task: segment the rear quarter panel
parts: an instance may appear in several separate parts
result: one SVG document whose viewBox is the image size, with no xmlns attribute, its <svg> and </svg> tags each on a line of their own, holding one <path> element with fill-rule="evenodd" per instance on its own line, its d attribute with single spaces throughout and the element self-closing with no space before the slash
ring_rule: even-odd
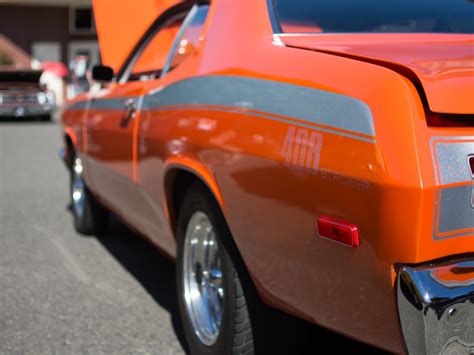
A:
<svg viewBox="0 0 474 355">
<path fill-rule="evenodd" d="M 284 47 L 272 35 L 266 2 L 221 0 L 213 3 L 200 49 L 175 70 L 159 81 L 149 84 L 138 126 L 136 185 L 147 199 L 161 229 L 143 230 L 171 255 L 175 255 L 175 243 L 166 204 L 166 173 L 178 167 L 192 171 L 205 180 L 219 202 L 242 256 L 261 295 L 267 303 L 326 327 L 394 352 L 403 351 L 397 314 L 394 289 L 396 263 L 415 263 L 472 250 L 472 236 L 434 240 L 432 234 L 437 186 L 430 142 L 435 135 L 472 136 L 472 130 L 461 129 L 443 130 L 427 128 L 422 104 L 415 88 L 410 81 L 385 68 L 326 54 Z M 316 98 L 323 92 L 351 99 L 366 106 L 373 123 L 373 132 L 354 130 L 354 114 L 347 113 L 303 115 L 301 102 L 281 93 L 289 84 L 295 90 L 313 90 Z M 319 238 L 316 228 L 316 218 L 323 214 L 357 224 L 361 238 L 360 248 L 350 248 Z M 237 84 L 242 77 L 274 88 L 248 96 L 248 90 Z M 197 76 L 206 81 L 200 86 L 185 86 Z M 216 85 L 215 78 L 226 80 L 226 85 Z"/>
<path fill-rule="evenodd" d="M 241 253 L 261 294 L 266 302 L 319 324 L 392 351 L 402 351 L 393 287 L 394 277 L 392 266 L 395 262 L 417 261 L 417 235 L 421 232 L 422 185 L 413 118 L 424 113 L 415 89 L 409 81 L 384 68 L 323 54 L 282 47 L 274 43 L 265 3 L 218 1 L 212 7 L 201 50 L 150 90 L 147 111 L 140 122 L 138 147 L 139 157 L 138 172 L 141 188 L 152 196 L 157 211 L 164 198 L 164 175 L 160 187 L 155 182 L 168 161 L 195 161 L 208 172 L 222 199 L 222 208 Z M 298 116 L 299 107 L 287 97 L 278 94 L 279 85 L 310 88 L 351 98 L 368 106 L 374 125 L 374 135 L 351 131 L 344 128 L 327 130 L 331 117 L 314 117 L 328 119 L 321 126 Z M 167 89 L 196 75 L 206 77 L 244 77 L 278 86 L 275 90 L 265 91 L 265 100 L 257 95 L 243 103 L 237 86 L 233 97 L 231 88 L 215 87 L 215 93 L 204 100 L 199 89 L 182 91 L 180 97 L 187 97 L 186 102 L 162 101 Z M 353 249 L 318 238 L 315 220 L 322 213 L 357 224 L 363 240 L 359 248 Z M 271 104 L 272 100 L 276 107 L 286 106 L 284 115 L 260 111 L 262 103 Z M 318 163 L 306 155 L 310 151 L 318 156 Z M 226 102 L 217 102 L 224 94 L 229 96 Z M 311 142 L 311 137 L 316 137 L 317 144 Z M 348 115 L 348 127 L 353 123 Z M 244 27 L 241 18 L 247 18 Z"/>
</svg>

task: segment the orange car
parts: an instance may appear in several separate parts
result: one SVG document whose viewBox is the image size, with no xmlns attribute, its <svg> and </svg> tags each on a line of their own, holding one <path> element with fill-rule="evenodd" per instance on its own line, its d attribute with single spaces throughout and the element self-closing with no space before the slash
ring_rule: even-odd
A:
<svg viewBox="0 0 474 355">
<path fill-rule="evenodd" d="M 98 82 L 90 93 L 71 102 L 62 118 L 65 143 L 64 157 L 71 170 L 71 194 L 75 227 L 79 233 L 96 234 L 105 228 L 110 210 L 176 260 L 179 303 L 186 336 L 192 353 L 219 354 L 253 352 L 258 341 L 258 310 L 253 306 L 260 302 L 391 352 L 428 353 L 468 353 L 474 351 L 474 2 L 463 0 L 350 1 L 346 0 L 230 0 L 171 2 L 143 1 L 143 5 L 94 1 L 104 66 L 94 67 L 93 78 Z M 145 32 L 130 50 L 128 44 L 138 32 Z M 116 20 L 128 12 L 132 17 L 127 21 Z M 125 7 L 134 6 L 139 15 Z"/>
</svg>

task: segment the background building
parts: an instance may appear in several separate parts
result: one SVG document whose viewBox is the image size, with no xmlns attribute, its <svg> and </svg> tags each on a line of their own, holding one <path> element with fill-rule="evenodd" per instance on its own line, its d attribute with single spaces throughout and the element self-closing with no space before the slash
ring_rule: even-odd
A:
<svg viewBox="0 0 474 355">
<path fill-rule="evenodd" d="M 0 0 L 0 34 L 38 61 L 58 61 L 67 64 L 78 55 L 85 55 L 90 58 L 92 63 L 98 63 L 100 59 L 100 53 L 97 38 L 91 0 Z"/>
<path fill-rule="evenodd" d="M 14 66 L 18 68 L 26 68 L 31 67 L 32 63 L 32 57 L 26 52 L 6 37 L 0 33 L 0 68 L 5 67 Z"/>
</svg>

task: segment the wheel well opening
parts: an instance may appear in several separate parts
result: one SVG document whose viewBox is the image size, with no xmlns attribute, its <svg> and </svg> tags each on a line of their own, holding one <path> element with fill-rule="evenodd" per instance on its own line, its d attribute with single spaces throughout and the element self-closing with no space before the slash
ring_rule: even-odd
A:
<svg viewBox="0 0 474 355">
<path fill-rule="evenodd" d="M 177 170 L 168 174 L 166 182 L 167 200 L 168 211 L 173 234 L 176 236 L 179 213 L 181 208 L 187 191 L 192 184 L 196 182 L 201 184 L 208 189 L 207 185 L 196 175 L 186 170 Z"/>
<path fill-rule="evenodd" d="M 70 168 L 72 165 L 72 160 L 74 156 L 75 152 L 74 145 L 71 138 L 68 134 L 65 134 L 64 138 L 65 142 L 65 159 L 67 163 L 67 164 Z"/>
<path fill-rule="evenodd" d="M 214 199 L 219 207 L 219 204 L 212 191 L 206 183 L 198 176 L 184 169 L 178 169 L 168 173 L 165 180 L 167 207 L 173 234 L 176 239 L 178 224 L 179 214 L 183 204 L 186 194 L 189 190 L 190 187 L 196 183 L 202 185 Z M 244 291 L 252 293 L 253 299 L 261 301 L 260 296 L 247 268 L 246 264 L 241 256 L 240 251 L 234 239 L 230 230 L 228 234 L 230 238 L 225 241 L 230 248 L 236 252 L 232 254 L 233 261 L 241 277 L 245 278 L 247 283 L 251 288 Z M 226 228 L 229 228 L 223 215 Z"/>
</svg>

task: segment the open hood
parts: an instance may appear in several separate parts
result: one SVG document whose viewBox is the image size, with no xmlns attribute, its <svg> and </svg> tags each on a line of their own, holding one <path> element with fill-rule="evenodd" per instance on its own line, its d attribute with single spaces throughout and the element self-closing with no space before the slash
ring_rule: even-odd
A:
<svg viewBox="0 0 474 355">
<path fill-rule="evenodd" d="M 180 2 L 180 0 L 93 0 L 94 12 L 100 47 L 102 60 L 103 64 L 110 66 L 117 72 L 126 59 L 128 55 L 152 23 L 159 15 L 172 6 Z"/>
<path fill-rule="evenodd" d="M 282 36 L 281 40 L 289 46 L 337 54 L 375 63 L 386 64 L 390 67 L 397 66 L 408 70 L 415 75 L 420 82 L 426 94 L 429 107 L 433 112 L 455 114 L 474 114 L 474 35 L 442 34 L 349 34 L 340 34 L 311 35 L 305 34 L 301 35 Z"/>
</svg>

